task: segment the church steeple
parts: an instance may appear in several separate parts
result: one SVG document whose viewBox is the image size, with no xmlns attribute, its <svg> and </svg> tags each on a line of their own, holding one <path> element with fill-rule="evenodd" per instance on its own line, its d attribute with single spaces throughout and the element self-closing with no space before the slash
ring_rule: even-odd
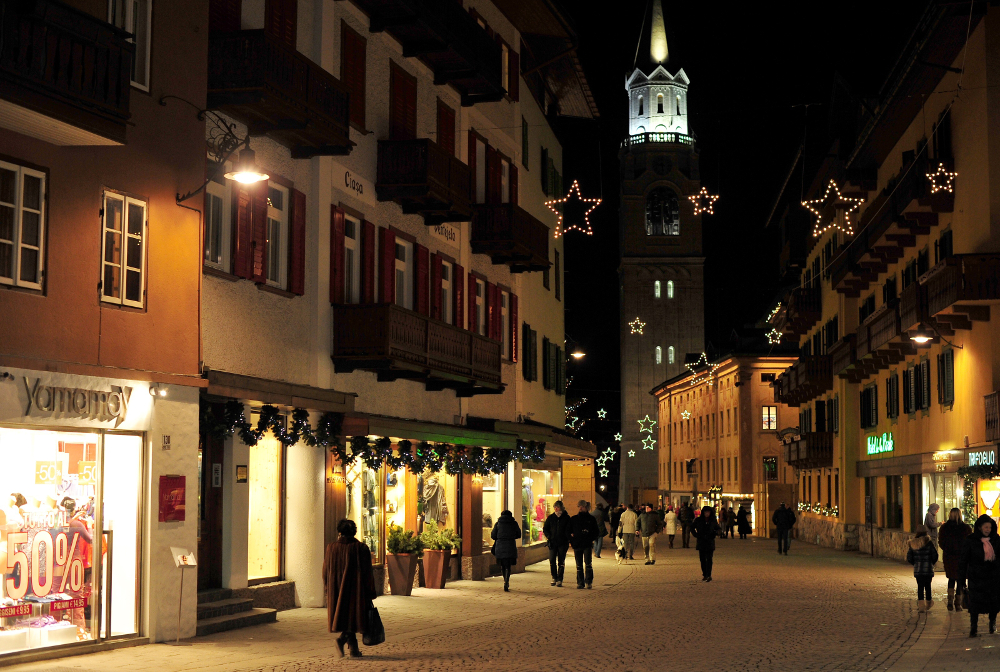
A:
<svg viewBox="0 0 1000 672">
<path fill-rule="evenodd" d="M 663 12 L 661 0 L 653 0 L 650 41 L 650 58 L 653 63 L 659 64 L 663 64 L 667 62 L 669 58 L 669 53 Z"/>
<path fill-rule="evenodd" d="M 689 137 L 688 121 L 687 92 L 690 81 L 682 68 L 672 75 L 664 65 L 670 59 L 661 0 L 652 0 L 651 9 L 646 17 L 650 25 L 648 33 L 643 29 L 637 51 L 640 55 L 645 39 L 649 40 L 649 63 L 638 61 L 636 69 L 626 78 L 626 87 L 629 97 L 629 136 L 648 133 L 673 133 Z"/>
</svg>

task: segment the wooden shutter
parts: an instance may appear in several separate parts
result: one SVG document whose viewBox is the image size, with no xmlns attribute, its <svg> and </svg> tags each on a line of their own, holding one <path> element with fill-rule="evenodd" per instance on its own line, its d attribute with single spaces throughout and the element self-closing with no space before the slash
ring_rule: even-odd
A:
<svg viewBox="0 0 1000 672">
<path fill-rule="evenodd" d="M 877 407 L 878 403 L 877 394 L 878 389 L 877 385 L 873 385 L 869 390 L 870 392 L 870 418 L 872 427 L 876 426 L 878 422 L 878 414 Z"/>
<path fill-rule="evenodd" d="M 944 375 L 945 389 L 945 404 L 953 404 L 955 400 L 954 381 L 954 350 L 950 349 L 944 353 L 943 360 L 945 371 Z"/>
<path fill-rule="evenodd" d="M 438 98 L 437 105 L 437 144 L 451 156 L 455 156 L 455 111 Z"/>
<path fill-rule="evenodd" d="M 509 199 L 511 203 L 517 205 L 518 203 L 518 168 L 511 162 L 509 170 L 509 187 L 510 195 Z"/>
<path fill-rule="evenodd" d="M 211 0 L 209 9 L 210 13 L 209 20 L 209 26 L 210 32 L 216 33 L 235 32 L 241 30 L 242 0 Z"/>
<path fill-rule="evenodd" d="M 943 359 L 943 353 L 936 356 L 937 362 L 937 381 L 938 401 L 939 405 L 945 405 L 944 396 L 944 383 L 943 376 L 944 372 Z"/>
<path fill-rule="evenodd" d="M 522 353 L 522 376 L 525 381 L 531 381 L 531 345 L 530 341 L 531 337 L 531 330 L 528 324 L 524 323 L 522 327 L 522 337 L 521 341 Z"/>
<path fill-rule="evenodd" d="M 361 227 L 362 265 L 362 302 L 371 304 L 376 302 L 375 283 L 376 236 L 374 223 L 364 220 Z"/>
<path fill-rule="evenodd" d="M 556 391 L 557 395 L 562 396 L 565 394 L 566 384 L 566 360 L 564 350 L 559 347 L 555 347 L 555 355 L 557 371 L 556 382 Z"/>
<path fill-rule="evenodd" d="M 442 272 L 443 260 L 437 253 L 431 255 L 430 259 L 431 277 L 431 286 L 430 290 L 431 298 L 431 317 L 438 320 L 442 320 Z"/>
<path fill-rule="evenodd" d="M 542 381 L 544 389 L 552 389 L 552 382 L 550 376 L 550 354 L 549 341 L 546 336 L 542 338 Z"/>
<path fill-rule="evenodd" d="M 250 192 L 251 204 L 252 265 L 251 272 L 253 281 L 259 283 L 265 283 L 267 270 L 267 225 L 268 203 L 268 181 L 265 180 L 250 186 L 248 190 Z"/>
<path fill-rule="evenodd" d="M 416 111 L 417 83 L 416 78 L 408 74 L 397 65 L 391 62 L 390 73 L 390 139 L 397 140 L 411 140 L 416 138 Z"/>
<path fill-rule="evenodd" d="M 379 302 L 384 303 L 395 303 L 395 248 L 396 238 L 394 232 L 389 228 L 380 229 L 380 285 Z"/>
<path fill-rule="evenodd" d="M 502 185 L 500 159 L 497 150 L 487 144 L 486 151 L 486 202 L 496 204 L 501 202 Z"/>
<path fill-rule="evenodd" d="M 304 295 L 305 269 L 306 202 L 306 194 L 293 188 L 290 192 L 290 226 L 288 248 L 288 274 L 287 283 L 288 291 L 299 296 Z"/>
<path fill-rule="evenodd" d="M 249 190 L 240 184 L 233 182 L 233 201 L 235 205 L 235 227 L 233 239 L 232 272 L 238 277 L 248 279 L 252 278 L 252 199 Z"/>
<path fill-rule="evenodd" d="M 265 31 L 287 46 L 294 50 L 296 45 L 297 5 L 299 0 L 265 0 Z"/>
<path fill-rule="evenodd" d="M 520 66 L 519 61 L 519 54 L 511 49 L 509 49 L 509 63 L 508 67 L 509 81 L 507 88 L 509 97 L 515 102 L 519 101 Z"/>
<path fill-rule="evenodd" d="M 826 423 L 825 402 L 821 400 L 816 402 L 815 412 L 816 420 L 816 432 L 826 432 Z"/>
<path fill-rule="evenodd" d="M 922 389 L 923 393 L 922 400 L 923 402 L 921 408 L 929 408 L 930 404 L 930 392 L 931 388 L 930 375 L 930 360 L 925 360 L 920 363 L 922 376 Z"/>
<path fill-rule="evenodd" d="M 429 275 L 429 252 L 427 247 L 419 244 L 414 244 L 415 280 L 415 299 L 414 304 L 417 312 L 423 315 L 430 315 L 428 287 Z"/>
<path fill-rule="evenodd" d="M 510 295 L 509 320 L 510 342 L 510 353 L 511 361 L 516 363 L 518 360 L 519 335 L 518 322 L 518 296 L 512 293 Z"/>
<path fill-rule="evenodd" d="M 342 304 L 346 302 L 345 289 L 345 211 L 331 204 L 330 262 L 330 304 Z M 359 259 L 354 261 L 359 264 Z"/>
<path fill-rule="evenodd" d="M 341 81 L 349 89 L 350 122 L 363 129 L 365 125 L 366 97 L 366 40 L 342 20 Z"/>
<path fill-rule="evenodd" d="M 474 333 L 478 333 L 478 322 L 477 299 L 476 291 L 477 289 L 477 278 L 470 273 L 468 276 L 467 288 L 468 312 L 468 329 Z"/>
<path fill-rule="evenodd" d="M 465 323 L 464 310 L 465 294 L 464 290 L 465 284 L 465 274 L 464 267 L 458 264 L 453 264 L 452 269 L 452 294 L 453 304 L 452 308 L 453 324 L 460 328 L 465 328 Z"/>
</svg>

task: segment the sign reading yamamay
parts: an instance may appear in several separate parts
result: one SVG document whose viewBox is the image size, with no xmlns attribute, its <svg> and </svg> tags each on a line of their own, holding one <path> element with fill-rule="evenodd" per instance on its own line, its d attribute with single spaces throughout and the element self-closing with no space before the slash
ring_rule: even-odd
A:
<svg viewBox="0 0 1000 672">
<path fill-rule="evenodd" d="M 880 436 L 871 436 L 867 437 L 867 454 L 872 455 L 890 452 L 894 451 L 894 441 L 891 433 L 884 433 Z"/>
</svg>

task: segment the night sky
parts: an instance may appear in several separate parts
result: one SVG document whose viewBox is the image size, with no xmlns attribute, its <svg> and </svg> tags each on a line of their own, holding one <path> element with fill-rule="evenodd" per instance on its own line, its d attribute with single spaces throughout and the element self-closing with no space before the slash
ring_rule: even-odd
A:
<svg viewBox="0 0 1000 672">
<path fill-rule="evenodd" d="M 778 290 L 778 231 L 763 226 L 801 141 L 807 113 L 811 122 L 825 118 L 835 73 L 840 75 L 860 97 L 875 97 L 926 5 L 922 0 L 903 2 L 771 3 L 681 3 L 663 0 L 670 53 L 667 69 L 674 74 L 682 66 L 692 81 L 689 92 L 690 124 L 700 147 L 702 183 L 720 197 L 714 215 L 703 218 L 706 265 L 706 337 L 710 351 L 724 350 L 732 332 L 758 320 Z M 588 397 L 580 417 L 591 417 L 582 436 L 602 443 L 618 430 L 619 349 L 618 264 L 618 149 L 628 127 L 624 79 L 633 66 L 646 0 L 613 3 L 621 12 L 598 10 L 589 2 L 563 2 L 563 6 L 575 22 L 581 42 L 579 54 L 602 116 L 598 121 L 565 121 L 559 128 L 564 147 L 564 182 L 579 179 L 585 197 L 601 196 L 605 201 L 591 216 L 595 236 L 566 235 L 566 331 L 588 355 L 580 362 L 570 362 L 568 399 Z M 597 422 L 596 410 L 606 407 L 609 421 Z"/>
</svg>

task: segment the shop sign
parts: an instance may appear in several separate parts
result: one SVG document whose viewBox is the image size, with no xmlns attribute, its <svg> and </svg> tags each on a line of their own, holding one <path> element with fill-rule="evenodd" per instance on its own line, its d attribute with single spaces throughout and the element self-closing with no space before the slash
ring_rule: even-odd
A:
<svg viewBox="0 0 1000 672">
<path fill-rule="evenodd" d="M 448 245 L 454 247 L 461 247 L 461 230 L 459 226 L 447 223 L 442 223 L 429 227 L 430 231 L 434 237 Z"/>
<path fill-rule="evenodd" d="M 108 391 L 43 385 L 40 379 L 35 379 L 33 385 L 26 376 L 23 380 L 27 398 L 24 415 L 28 416 L 33 410 L 38 413 L 58 414 L 96 420 L 101 422 L 115 421 L 115 427 L 119 427 L 126 418 L 132 387 L 111 385 Z"/>
<path fill-rule="evenodd" d="M 893 452 L 894 448 L 894 442 L 892 433 L 884 433 L 880 436 L 871 436 L 867 437 L 867 455 L 875 455 L 884 453 Z"/>
<path fill-rule="evenodd" d="M 967 466 L 988 466 L 996 464 L 996 448 L 979 450 L 971 450 L 967 452 Z"/>
<path fill-rule="evenodd" d="M 332 164 L 333 184 L 337 189 L 348 193 L 352 196 L 358 199 L 374 205 L 376 202 L 374 184 L 359 175 L 354 171 L 333 160 Z"/>
</svg>

